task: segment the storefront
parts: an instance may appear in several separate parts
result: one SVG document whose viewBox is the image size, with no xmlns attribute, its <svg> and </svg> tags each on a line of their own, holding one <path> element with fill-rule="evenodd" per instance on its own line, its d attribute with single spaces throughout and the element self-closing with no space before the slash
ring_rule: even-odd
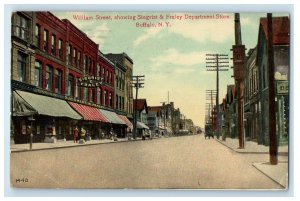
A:
<svg viewBox="0 0 300 201">
<path fill-rule="evenodd" d="M 112 131 L 116 134 L 118 138 L 125 138 L 126 136 L 126 130 L 127 126 L 122 119 L 120 119 L 118 115 L 114 112 L 106 110 L 100 109 L 99 108 L 99 112 L 104 115 L 109 122 L 110 124 L 110 130 L 111 128 L 113 129 Z"/>
<path fill-rule="evenodd" d="M 12 92 L 13 105 L 12 112 L 12 124 L 13 136 L 15 143 L 28 143 L 31 132 L 33 133 L 33 142 L 49 142 L 53 141 L 57 139 L 64 139 L 71 135 L 72 135 L 72 125 L 76 124 L 82 117 L 76 112 L 72 109 L 66 101 L 59 99 L 18 90 Z"/>
</svg>

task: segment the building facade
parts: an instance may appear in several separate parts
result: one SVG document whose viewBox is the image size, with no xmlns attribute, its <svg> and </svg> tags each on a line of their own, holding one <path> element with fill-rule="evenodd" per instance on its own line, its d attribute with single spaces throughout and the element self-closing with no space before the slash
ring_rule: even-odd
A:
<svg viewBox="0 0 300 201">
<path fill-rule="evenodd" d="M 95 138 L 100 137 L 101 133 L 109 133 L 111 129 L 118 130 L 119 135 L 124 137 L 125 128 L 130 125 L 123 120 L 114 112 L 115 104 L 115 65 L 99 51 L 99 45 L 94 42 L 84 33 L 69 21 L 65 19 L 61 20 L 49 12 L 17 12 L 12 14 L 12 30 L 11 39 L 12 47 L 11 52 L 12 64 L 11 68 L 12 74 L 12 131 L 12 135 L 16 143 L 24 143 L 28 142 L 29 134 L 33 133 L 34 137 L 34 141 L 42 141 L 48 139 L 73 139 L 72 130 L 75 125 L 85 129 L 89 135 Z M 122 115 L 126 119 L 128 120 L 126 116 Z"/>
</svg>

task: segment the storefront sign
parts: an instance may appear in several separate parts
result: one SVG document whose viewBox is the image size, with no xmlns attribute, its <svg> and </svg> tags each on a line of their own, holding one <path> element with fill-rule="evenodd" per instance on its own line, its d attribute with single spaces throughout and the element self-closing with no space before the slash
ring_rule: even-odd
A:
<svg viewBox="0 0 300 201">
<path fill-rule="evenodd" d="M 284 94 L 288 94 L 289 89 L 288 82 L 289 81 L 276 81 L 276 88 L 277 94 L 282 94 L 280 95 Z"/>
<path fill-rule="evenodd" d="M 102 84 L 102 80 L 104 79 L 98 76 L 88 76 L 86 77 L 79 78 L 79 85 L 82 87 L 100 87 Z"/>
</svg>

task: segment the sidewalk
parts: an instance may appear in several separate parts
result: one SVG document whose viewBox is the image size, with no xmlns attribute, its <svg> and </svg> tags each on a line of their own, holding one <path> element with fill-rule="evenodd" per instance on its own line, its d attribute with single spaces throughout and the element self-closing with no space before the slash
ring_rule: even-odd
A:
<svg viewBox="0 0 300 201">
<path fill-rule="evenodd" d="M 43 143 L 45 142 L 37 143 L 33 143 L 32 146 L 32 150 L 30 150 L 30 144 L 10 144 L 10 148 L 11 152 L 33 151 L 36 150 L 52 149 L 57 148 L 65 148 L 69 147 L 84 146 L 100 144 L 114 143 L 132 141 L 134 141 L 143 140 L 140 138 L 129 140 L 127 139 L 129 138 L 118 138 L 118 141 L 110 140 L 109 139 L 95 140 L 97 139 L 93 140 L 87 141 L 83 144 L 75 143 L 72 141 L 67 141 L 59 140 L 55 143 Z"/>
<path fill-rule="evenodd" d="M 288 187 L 288 161 L 284 161 L 286 162 L 280 162 L 279 161 L 277 165 L 272 165 L 268 162 L 256 162 L 251 165 L 254 167 L 261 172 L 274 181 L 278 183 L 287 189 Z M 269 146 L 259 145 L 255 142 L 251 141 L 246 141 L 245 144 L 245 148 L 243 149 L 239 149 L 239 140 L 237 139 L 228 138 L 224 141 L 220 138 L 221 139 L 216 139 L 216 141 L 226 146 L 232 150 L 238 153 L 245 154 L 269 154 Z M 288 145 L 283 145 L 285 146 L 279 146 L 278 149 L 278 155 L 284 156 L 288 156 Z"/>
</svg>

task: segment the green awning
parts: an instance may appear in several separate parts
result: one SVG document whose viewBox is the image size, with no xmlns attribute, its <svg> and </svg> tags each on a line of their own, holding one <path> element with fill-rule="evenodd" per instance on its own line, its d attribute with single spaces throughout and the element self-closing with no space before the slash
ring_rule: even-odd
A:
<svg viewBox="0 0 300 201">
<path fill-rule="evenodd" d="M 33 107 L 29 104 L 18 94 L 14 91 L 12 93 L 12 116 L 31 116 L 38 113 Z"/>
<path fill-rule="evenodd" d="M 137 129 L 149 129 L 149 127 L 142 122 L 137 121 Z"/>
<path fill-rule="evenodd" d="M 33 108 L 41 115 L 44 115 L 56 117 L 66 117 L 79 120 L 79 119 L 83 119 L 82 118 L 76 111 L 74 111 L 66 101 L 59 99 L 41 95 L 39 95 L 32 93 L 16 90 L 17 94 L 18 94 Z"/>
</svg>

